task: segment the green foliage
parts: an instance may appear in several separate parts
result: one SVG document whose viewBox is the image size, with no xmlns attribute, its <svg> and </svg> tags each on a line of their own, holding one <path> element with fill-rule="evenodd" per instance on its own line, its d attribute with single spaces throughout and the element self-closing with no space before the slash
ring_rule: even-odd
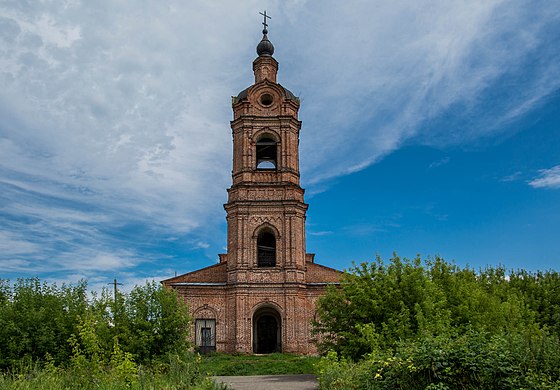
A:
<svg viewBox="0 0 560 390">
<path fill-rule="evenodd" d="M 336 352 L 331 350 L 316 365 L 316 371 L 321 389 L 338 389 L 345 390 L 360 389 L 365 381 L 363 376 L 367 376 L 367 372 L 365 364 L 359 365 L 348 360 L 343 357 L 339 357 Z"/>
<path fill-rule="evenodd" d="M 394 351 L 375 351 L 359 362 L 355 363 L 339 357 L 334 351 L 329 352 L 316 367 L 322 389 L 556 389 L 560 388 L 560 374 L 557 369 L 560 365 L 559 339 L 540 331 L 534 334 L 511 334 L 491 335 L 487 332 L 471 330 L 460 336 L 443 335 L 422 337 L 412 342 L 399 342 Z"/>
<path fill-rule="evenodd" d="M 554 271 L 531 273 L 524 270 L 519 270 L 509 275 L 508 285 L 512 291 L 516 291 L 524 300 L 530 310 L 534 313 L 536 322 L 548 328 L 556 335 L 560 335 L 560 274 Z"/>
<path fill-rule="evenodd" d="M 168 352 L 186 350 L 189 346 L 188 341 L 189 319 L 186 307 L 183 302 L 179 300 L 174 290 L 168 290 L 152 281 L 143 286 L 136 286 L 128 296 L 120 296 L 110 307 L 114 312 L 115 327 L 108 333 L 114 337 L 118 337 L 123 349 L 133 354 L 136 360 L 140 362 L 148 362 L 155 356 L 165 356 Z"/>
<path fill-rule="evenodd" d="M 150 282 L 142 286 L 137 286 L 127 295 L 117 292 L 116 296 L 111 296 L 107 291 L 103 291 L 101 297 L 93 299 L 92 310 L 99 315 L 99 319 L 96 323 L 96 331 L 104 350 L 108 351 L 112 348 L 114 339 L 118 338 L 119 346 L 126 352 L 130 352 L 137 362 L 147 363 L 155 358 L 163 356 L 168 352 L 176 350 L 180 351 L 188 348 L 188 326 L 190 321 L 185 304 L 178 299 L 175 291 L 165 289 L 154 282 Z"/>
<path fill-rule="evenodd" d="M 560 357 L 558 339 L 560 335 L 560 278 L 556 272 L 536 273 L 521 271 L 507 273 L 504 268 L 488 268 L 479 272 L 466 268 L 460 268 L 439 258 L 422 263 L 418 258 L 412 261 L 395 256 L 387 266 L 378 258 L 375 262 L 354 267 L 345 277 L 339 288 L 330 288 L 325 296 L 319 300 L 317 320 L 314 324 L 315 332 L 320 334 L 322 351 L 332 350 L 317 367 L 322 385 L 324 389 L 349 388 L 505 388 L 556 388 L 560 383 Z"/>
<path fill-rule="evenodd" d="M 98 382 L 103 374 L 103 365 L 104 361 L 103 350 L 100 345 L 99 338 L 95 331 L 96 320 L 91 312 L 86 312 L 80 319 L 80 324 L 77 326 L 78 330 L 77 334 L 72 334 L 68 341 L 72 348 L 72 355 L 70 359 L 69 366 L 75 377 L 74 381 L 81 386 L 88 383 L 94 383 Z"/>
<path fill-rule="evenodd" d="M 197 355 L 190 353 L 179 355 L 170 353 L 168 362 L 151 367 L 145 366 L 138 366 L 138 374 L 131 379 L 128 375 L 106 366 L 98 371 L 97 375 L 86 380 L 72 366 L 65 369 L 57 368 L 52 370 L 47 367 L 42 368 L 37 364 L 30 363 L 16 367 L 5 373 L 0 373 L 0 389 L 38 389 L 66 390 L 81 389 L 87 390 L 102 389 L 157 389 L 180 390 L 192 389 L 207 390 L 224 390 L 228 388 L 223 385 L 215 383 L 199 374 L 198 368 L 199 364 Z"/>
<path fill-rule="evenodd" d="M 134 361 L 131 353 L 127 352 L 123 352 L 120 348 L 117 339 L 115 339 L 114 347 L 112 355 L 111 354 L 110 364 L 118 381 L 124 383 L 128 386 L 132 386 L 137 382 L 138 372 L 138 366 Z"/>
<path fill-rule="evenodd" d="M 318 308 L 318 321 L 314 323 L 316 332 L 322 334 L 322 350 L 334 349 L 345 356 L 357 359 L 371 350 L 370 344 L 374 338 L 381 348 L 390 348 L 397 340 L 413 338 L 418 332 L 437 332 L 448 327 L 451 320 L 451 314 L 446 304 L 446 296 L 424 271 L 419 259 L 402 261 L 395 256 L 387 267 L 378 257 L 377 262 L 369 264 L 364 263 L 347 274 L 340 288 L 331 287 L 319 301 Z"/>
<path fill-rule="evenodd" d="M 179 300 L 175 292 L 164 288 L 154 282 L 135 287 L 130 294 L 117 294 L 113 297 L 107 290 L 87 301 L 86 282 L 80 282 L 76 287 L 49 285 L 36 279 L 18 280 L 12 287 L 8 281 L 0 280 L 0 365 L 4 370 L 0 374 L 0 388 L 12 389 L 134 389 L 155 388 L 178 389 L 219 389 L 224 387 L 205 379 L 200 370 L 200 357 L 190 351 L 188 340 L 189 319 L 185 305 Z"/>
<path fill-rule="evenodd" d="M 35 279 L 20 279 L 11 287 L 8 280 L 0 280 L 0 346 L 0 368 L 6 368 L 23 359 L 32 360 L 39 358 L 44 358 L 47 354 L 53 358 L 55 362 L 60 363 L 68 360 L 72 351 L 67 341 L 76 330 L 79 321 L 78 316 L 84 312 L 87 306 L 86 291 L 86 283 L 82 281 L 75 286 L 62 285 L 59 289 L 56 284 L 50 285 Z"/>
<path fill-rule="evenodd" d="M 59 289 L 56 284 L 50 285 L 35 278 L 18 280 L 12 287 L 7 280 L 0 280 L 0 369 L 6 369 L 23 360 L 37 361 L 49 356 L 57 366 L 72 361 L 75 366 L 81 359 L 95 364 L 109 360 L 116 339 L 123 352 L 129 353 L 135 362 L 148 363 L 171 352 L 189 349 L 188 334 L 189 319 L 184 303 L 178 299 L 176 293 L 153 282 L 134 288 L 130 294 L 118 294 L 114 297 L 104 290 L 100 297 L 95 296 L 88 303 L 86 282 L 82 281 L 75 286 L 62 285 Z"/>
<path fill-rule="evenodd" d="M 418 258 L 412 261 L 395 256 L 387 266 L 378 258 L 376 262 L 362 264 L 354 268 L 347 274 L 339 288 L 331 287 L 318 303 L 318 318 L 314 325 L 315 332 L 321 334 L 321 345 L 323 352 L 332 349 L 344 356 L 357 359 L 372 351 L 372 347 L 393 349 L 400 340 L 412 340 L 421 335 L 436 335 L 445 332 L 462 332 L 470 328 L 496 333 L 506 331 L 516 331 L 530 327 L 546 326 L 558 335 L 558 323 L 553 320 L 557 318 L 560 299 L 552 294 L 559 291 L 558 274 L 532 275 L 527 273 L 507 275 L 502 268 L 484 270 L 478 273 L 468 268 L 462 269 L 439 258 L 422 263 Z"/>
</svg>

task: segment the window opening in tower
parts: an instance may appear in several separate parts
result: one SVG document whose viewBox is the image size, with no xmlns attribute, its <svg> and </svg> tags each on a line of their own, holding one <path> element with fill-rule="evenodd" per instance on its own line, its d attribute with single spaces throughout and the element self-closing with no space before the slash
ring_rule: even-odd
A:
<svg viewBox="0 0 560 390">
<path fill-rule="evenodd" d="M 271 138 L 265 136 L 257 141 L 256 148 L 256 153 L 257 161 L 256 170 L 273 170 L 277 168 L 277 143 Z"/>
<path fill-rule="evenodd" d="M 257 263 L 258 267 L 274 267 L 276 264 L 276 239 L 274 235 L 268 232 L 263 232 L 259 234 L 257 241 Z"/>
</svg>

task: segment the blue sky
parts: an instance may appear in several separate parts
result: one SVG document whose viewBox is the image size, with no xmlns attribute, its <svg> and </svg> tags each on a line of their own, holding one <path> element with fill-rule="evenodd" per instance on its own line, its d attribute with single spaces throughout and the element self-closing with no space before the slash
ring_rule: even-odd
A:
<svg viewBox="0 0 560 390">
<path fill-rule="evenodd" d="M 269 28 L 280 66 L 279 81 L 301 98 L 300 118 L 303 122 L 300 144 L 301 176 L 308 204 L 307 246 L 319 263 L 342 269 L 380 255 L 386 259 L 394 252 L 406 257 L 438 255 L 475 268 L 501 264 L 509 268 L 558 269 L 560 258 L 560 45 L 560 3 L 547 1 L 536 7 L 529 1 L 285 1 L 168 1 L 125 2 L 68 0 L 59 2 L 9 1 L 0 4 L 0 278 L 36 276 L 58 282 L 86 279 L 95 290 L 117 277 L 128 288 L 149 278 L 159 280 L 215 263 L 226 242 L 224 202 L 231 179 L 231 97 L 253 83 L 251 66 L 261 29 L 259 11 L 265 8 L 272 17 Z"/>
</svg>

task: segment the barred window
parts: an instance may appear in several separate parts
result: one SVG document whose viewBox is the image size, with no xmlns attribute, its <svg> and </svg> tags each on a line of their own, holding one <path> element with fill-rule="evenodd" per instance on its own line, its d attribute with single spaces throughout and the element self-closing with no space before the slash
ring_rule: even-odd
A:
<svg viewBox="0 0 560 390">
<path fill-rule="evenodd" d="M 205 353 L 214 352 L 216 349 L 216 319 L 197 319 L 195 322 L 195 336 L 196 334 L 195 342 L 200 352 Z"/>
<path fill-rule="evenodd" d="M 263 231 L 258 235 L 257 242 L 257 267 L 274 267 L 276 264 L 276 240 L 275 236 L 271 233 L 267 231 Z"/>
</svg>

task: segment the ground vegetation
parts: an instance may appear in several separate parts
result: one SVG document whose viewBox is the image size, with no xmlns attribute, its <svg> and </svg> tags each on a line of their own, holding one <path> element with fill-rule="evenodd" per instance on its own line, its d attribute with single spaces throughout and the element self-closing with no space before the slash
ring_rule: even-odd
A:
<svg viewBox="0 0 560 390">
<path fill-rule="evenodd" d="M 169 389 L 212 389 L 221 387 L 206 378 L 200 370 L 200 356 L 193 351 L 189 343 L 189 318 L 186 307 L 173 291 L 153 282 L 134 288 L 130 293 L 124 294 L 118 291 L 104 291 L 98 295 L 88 294 L 86 282 L 69 285 L 48 284 L 35 278 L 19 280 L 12 284 L 7 280 L 0 280 L 0 388 L 5 389 L 122 389 L 164 388 Z"/>
<path fill-rule="evenodd" d="M 424 261 L 419 258 L 413 260 L 401 259 L 395 255 L 387 264 L 378 258 L 373 262 L 357 265 L 348 271 L 339 287 L 332 287 L 319 302 L 317 319 L 314 324 L 315 333 L 320 337 L 320 348 L 326 356 L 316 365 L 322 389 L 560 389 L 560 277 L 556 271 L 532 272 L 523 270 L 509 271 L 502 267 L 489 267 L 479 270 L 459 266 L 438 257 Z"/>
</svg>

